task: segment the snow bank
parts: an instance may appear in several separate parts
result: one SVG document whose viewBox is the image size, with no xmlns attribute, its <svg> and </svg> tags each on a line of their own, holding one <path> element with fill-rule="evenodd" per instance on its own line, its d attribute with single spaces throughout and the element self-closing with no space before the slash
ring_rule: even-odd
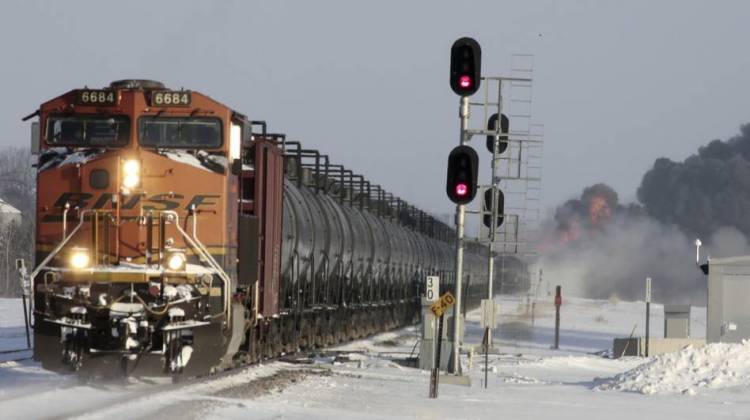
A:
<svg viewBox="0 0 750 420">
<path fill-rule="evenodd" d="M 750 384 L 750 340 L 745 340 L 741 344 L 715 343 L 698 348 L 688 347 L 681 351 L 658 356 L 637 367 L 599 383 L 597 390 L 617 390 L 637 392 L 644 394 L 669 394 L 680 393 L 694 395 L 701 389 L 717 389 Z"/>
</svg>

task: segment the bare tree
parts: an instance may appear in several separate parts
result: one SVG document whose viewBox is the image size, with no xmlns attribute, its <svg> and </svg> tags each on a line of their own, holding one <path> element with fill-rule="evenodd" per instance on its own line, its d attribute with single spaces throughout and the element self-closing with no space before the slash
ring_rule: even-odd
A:
<svg viewBox="0 0 750 420">
<path fill-rule="evenodd" d="M 23 258 L 28 262 L 33 264 L 34 251 L 36 176 L 35 170 L 32 166 L 32 161 L 30 150 L 26 148 L 11 147 L 0 149 L 0 199 L 20 211 L 21 215 L 10 213 L 0 213 L 0 272 L 0 276 L 4 277 L 1 283 L 3 287 L 0 291 L 1 296 L 20 296 L 21 288 L 14 266 L 15 258 Z"/>
</svg>

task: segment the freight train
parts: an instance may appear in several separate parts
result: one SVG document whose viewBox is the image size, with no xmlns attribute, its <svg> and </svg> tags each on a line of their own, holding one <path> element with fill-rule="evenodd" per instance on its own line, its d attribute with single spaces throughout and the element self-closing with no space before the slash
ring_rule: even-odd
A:
<svg viewBox="0 0 750 420">
<path fill-rule="evenodd" d="M 26 119 L 38 118 L 35 149 L 37 153 L 36 262 L 29 276 L 36 358 L 46 369 L 94 375 L 150 375 L 195 376 L 283 354 L 353 339 L 414 322 L 419 316 L 421 285 L 426 275 L 440 275 L 444 290 L 453 290 L 454 230 L 315 150 L 267 130 L 266 122 L 251 119 L 198 91 L 168 89 L 161 83 L 148 80 L 121 80 L 101 89 L 78 88 L 45 102 Z M 487 289 L 486 248 L 470 244 L 465 254 L 465 305 L 474 306 Z"/>
</svg>

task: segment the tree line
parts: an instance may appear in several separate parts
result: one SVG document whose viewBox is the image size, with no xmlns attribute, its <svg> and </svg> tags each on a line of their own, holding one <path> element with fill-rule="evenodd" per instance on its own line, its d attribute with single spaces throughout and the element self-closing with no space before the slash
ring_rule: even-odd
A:
<svg viewBox="0 0 750 420">
<path fill-rule="evenodd" d="M 0 296 L 5 297 L 17 297 L 21 295 L 21 286 L 18 274 L 15 267 L 15 260 L 22 257 L 30 268 L 34 263 L 35 223 L 36 170 L 33 166 L 32 156 L 29 148 L 15 147 L 0 148 L 0 199 L 11 206 L 20 211 L 20 215 L 0 212 Z M 4 208 L 0 202 L 0 211 Z"/>
</svg>

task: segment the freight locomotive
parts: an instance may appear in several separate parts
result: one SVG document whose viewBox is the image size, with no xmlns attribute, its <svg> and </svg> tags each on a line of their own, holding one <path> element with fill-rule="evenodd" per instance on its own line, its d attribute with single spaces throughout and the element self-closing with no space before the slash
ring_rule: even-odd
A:
<svg viewBox="0 0 750 420">
<path fill-rule="evenodd" d="M 317 151 L 268 131 L 264 121 L 255 121 L 197 91 L 167 89 L 162 83 L 146 80 L 121 80 L 101 89 L 77 88 L 42 104 L 28 119 L 38 117 L 36 231 L 36 264 L 29 275 L 35 345 L 34 356 L 46 369 L 100 375 L 112 374 L 194 376 L 303 349 L 324 346 L 412 323 L 418 318 L 420 286 L 425 275 L 440 274 L 444 290 L 453 290 L 454 232 L 449 227 Z M 471 307 L 487 289 L 486 249 L 471 244 L 466 251 L 465 303 Z"/>
</svg>

